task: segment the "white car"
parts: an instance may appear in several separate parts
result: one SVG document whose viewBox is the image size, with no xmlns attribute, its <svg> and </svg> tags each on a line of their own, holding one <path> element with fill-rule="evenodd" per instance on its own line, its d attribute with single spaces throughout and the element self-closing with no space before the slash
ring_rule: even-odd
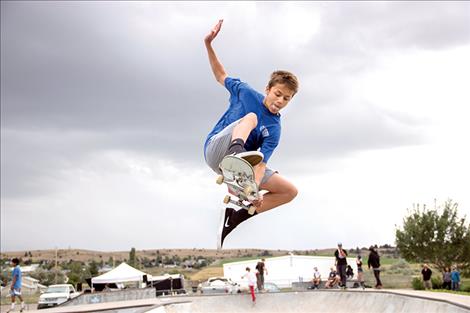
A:
<svg viewBox="0 0 470 313">
<path fill-rule="evenodd" d="M 80 293 L 76 291 L 73 285 L 69 284 L 58 284 L 56 285 L 50 285 L 44 293 L 40 295 L 37 309 L 40 309 L 53 307 L 63 303 L 80 295 Z"/>
<path fill-rule="evenodd" d="M 198 288 L 200 292 L 204 294 L 223 293 L 240 293 L 240 286 L 228 278 L 222 277 L 213 277 L 209 278 L 207 282 L 199 284 Z"/>
</svg>

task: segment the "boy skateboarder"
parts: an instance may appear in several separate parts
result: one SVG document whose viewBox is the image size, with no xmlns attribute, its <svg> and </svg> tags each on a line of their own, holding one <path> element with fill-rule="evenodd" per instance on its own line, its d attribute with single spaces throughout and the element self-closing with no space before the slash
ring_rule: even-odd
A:
<svg viewBox="0 0 470 313">
<path fill-rule="evenodd" d="M 256 209 L 255 215 L 249 215 L 246 209 L 236 210 L 229 208 L 225 208 L 221 220 L 218 237 L 218 249 L 222 248 L 225 237 L 242 222 L 251 217 L 289 202 L 297 196 L 297 190 L 295 186 L 276 172 L 266 166 L 279 141 L 281 130 L 281 116 L 279 112 L 289 103 L 298 90 L 298 81 L 295 75 L 286 71 L 276 71 L 272 73 L 264 94 L 257 92 L 246 83 L 236 78 L 229 77 L 223 66 L 218 59 L 212 46 L 212 42 L 220 31 L 223 20 L 219 20 L 217 24 L 205 38 L 205 44 L 207 51 L 210 65 L 216 80 L 230 92 L 229 107 L 206 138 L 204 146 L 204 154 L 206 162 L 212 170 L 220 174 L 219 164 L 224 156 L 231 154 L 246 158 L 254 167 L 255 173 L 255 180 L 261 190 L 266 190 L 267 194 L 252 202 Z M 257 153 L 258 149 L 262 153 Z"/>
<path fill-rule="evenodd" d="M 13 312 L 15 308 L 16 301 L 16 297 L 18 297 L 21 302 L 20 312 L 23 312 L 25 308 L 25 304 L 21 294 L 22 282 L 22 273 L 19 264 L 19 260 L 18 258 L 14 258 L 10 261 L 13 267 L 12 276 L 12 280 L 10 289 L 11 301 L 11 306 L 9 310 L 6 312 Z"/>
</svg>

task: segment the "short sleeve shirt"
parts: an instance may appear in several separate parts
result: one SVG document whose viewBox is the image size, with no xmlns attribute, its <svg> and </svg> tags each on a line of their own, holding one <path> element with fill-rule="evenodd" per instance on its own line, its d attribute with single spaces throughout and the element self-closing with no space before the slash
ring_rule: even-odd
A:
<svg viewBox="0 0 470 313">
<path fill-rule="evenodd" d="M 22 284 L 22 274 L 19 266 L 17 266 L 13 269 L 12 274 L 12 280 L 16 275 L 16 281 L 13 287 L 15 289 L 20 289 Z"/>
<path fill-rule="evenodd" d="M 257 128 L 253 129 L 246 141 L 245 148 L 248 151 L 254 151 L 259 149 L 264 155 L 264 162 L 267 163 L 276 147 L 279 143 L 281 131 L 281 125 L 280 114 L 274 114 L 269 111 L 264 104 L 264 95 L 256 91 L 247 84 L 236 78 L 227 77 L 224 82 L 226 89 L 230 92 L 229 104 L 228 108 L 207 137 L 205 144 L 206 147 L 210 138 L 223 130 L 227 126 L 240 119 L 249 113 L 255 113 L 258 120 Z"/>
</svg>

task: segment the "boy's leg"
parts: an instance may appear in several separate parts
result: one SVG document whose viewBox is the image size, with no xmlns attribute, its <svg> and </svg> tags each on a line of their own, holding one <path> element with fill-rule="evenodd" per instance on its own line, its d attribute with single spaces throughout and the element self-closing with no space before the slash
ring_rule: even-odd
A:
<svg viewBox="0 0 470 313">
<path fill-rule="evenodd" d="M 253 151 L 246 152 L 245 145 L 248 137 L 252 130 L 256 127 L 258 122 L 256 114 L 252 113 L 248 113 L 236 123 L 232 129 L 231 134 L 231 140 L 230 145 L 227 150 L 226 155 L 236 155 L 242 157 L 252 165 L 254 166 L 260 163 L 264 159 L 261 153 Z"/>
<path fill-rule="evenodd" d="M 20 301 L 20 313 L 21 311 L 22 313 L 25 308 L 25 303 L 21 295 L 18 295 L 18 297 Z"/>
<path fill-rule="evenodd" d="M 257 119 L 255 113 L 250 113 L 241 119 L 227 126 L 219 133 L 215 135 L 210 139 L 205 151 L 204 152 L 206 162 L 213 171 L 220 174 L 219 164 L 226 155 L 233 154 L 242 154 L 246 151 L 244 145 L 252 129 L 251 127 L 256 127 Z M 261 153 L 258 152 L 258 155 L 249 156 L 241 156 L 253 165 L 255 165 L 262 160 Z"/>
<path fill-rule="evenodd" d="M 16 300 L 15 296 L 12 292 L 11 299 L 11 303 L 10 310 L 7 312 L 13 312 L 15 308 Z"/>
<path fill-rule="evenodd" d="M 256 215 L 291 201 L 297 195 L 297 191 L 296 187 L 280 175 L 267 168 L 267 172 L 260 185 L 260 189 L 266 190 L 269 192 L 263 196 L 264 198 L 262 205 L 257 208 L 254 215 L 250 215 L 246 209 L 235 210 L 230 208 L 226 208 L 223 215 L 221 217 L 218 240 L 218 249 L 222 248 L 226 236 L 241 223 L 250 218 Z"/>
<path fill-rule="evenodd" d="M 252 286 L 250 285 L 249 287 L 253 303 L 254 302 L 256 301 L 256 298 L 254 290 L 254 286 Z"/>
<path fill-rule="evenodd" d="M 249 135 L 253 129 L 257 126 L 258 122 L 257 117 L 255 113 L 249 113 L 242 118 L 241 118 L 237 124 L 233 129 L 231 138 L 232 142 L 231 146 L 229 148 L 229 153 L 238 153 L 245 152 L 244 145 Z"/>
<path fill-rule="evenodd" d="M 298 192 L 297 188 L 291 183 L 286 179 L 277 173 L 273 173 L 266 181 L 262 181 L 260 185 L 260 190 L 267 190 L 268 192 L 263 197 L 263 202 L 261 206 L 256 209 L 256 213 L 261 213 L 269 210 L 289 202 L 293 200 L 296 196 Z"/>
</svg>

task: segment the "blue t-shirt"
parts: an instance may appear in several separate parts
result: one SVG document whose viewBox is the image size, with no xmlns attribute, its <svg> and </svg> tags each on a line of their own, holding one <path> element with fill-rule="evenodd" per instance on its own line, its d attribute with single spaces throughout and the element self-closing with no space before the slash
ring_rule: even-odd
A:
<svg viewBox="0 0 470 313">
<path fill-rule="evenodd" d="M 457 271 L 452 271 L 451 274 L 451 280 L 454 282 L 460 282 L 460 273 Z"/>
<path fill-rule="evenodd" d="M 224 82 L 225 86 L 230 93 L 229 107 L 206 138 L 204 147 L 205 149 L 210 138 L 223 130 L 227 126 L 243 117 L 247 114 L 251 112 L 256 114 L 258 121 L 257 127 L 253 129 L 246 141 L 245 148 L 248 151 L 254 151 L 260 149 L 264 156 L 264 162 L 267 163 L 273 152 L 279 142 L 281 131 L 281 127 L 280 114 L 273 114 L 263 105 L 264 95 L 256 91 L 247 84 L 236 78 L 227 77 Z"/>
<path fill-rule="evenodd" d="M 12 281 L 16 275 L 16 281 L 13 287 L 15 289 L 20 289 L 22 284 L 22 274 L 19 265 L 15 267 L 12 272 Z"/>
</svg>

